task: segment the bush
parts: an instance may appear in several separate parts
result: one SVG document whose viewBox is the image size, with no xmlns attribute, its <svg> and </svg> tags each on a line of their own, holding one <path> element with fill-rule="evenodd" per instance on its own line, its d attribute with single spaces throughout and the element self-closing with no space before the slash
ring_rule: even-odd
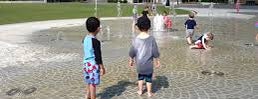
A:
<svg viewBox="0 0 258 99">
<path fill-rule="evenodd" d="M 117 0 L 108 0 L 108 3 L 117 3 L 119 1 Z M 129 1 L 125 0 L 119 0 L 120 3 L 127 3 Z"/>
<path fill-rule="evenodd" d="M 201 0 L 201 2 L 211 2 L 211 0 Z"/>
<path fill-rule="evenodd" d="M 46 0 L 49 2 L 81 2 L 83 0 Z"/>
<path fill-rule="evenodd" d="M 201 0 L 201 2 L 208 2 L 221 3 L 227 3 L 229 1 L 227 0 Z"/>
</svg>

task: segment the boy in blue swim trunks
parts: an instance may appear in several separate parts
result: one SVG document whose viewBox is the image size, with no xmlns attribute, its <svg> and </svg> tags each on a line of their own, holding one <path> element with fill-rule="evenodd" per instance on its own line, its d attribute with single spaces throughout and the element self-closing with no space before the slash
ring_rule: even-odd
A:
<svg viewBox="0 0 258 99">
<path fill-rule="evenodd" d="M 86 99 L 96 99 L 96 84 L 97 86 L 100 82 L 100 75 L 104 75 L 105 73 L 105 69 L 103 65 L 101 53 L 101 44 L 99 40 L 97 40 L 96 36 L 100 30 L 100 22 L 98 18 L 94 17 L 91 17 L 87 19 L 86 23 L 86 27 L 89 33 L 84 39 L 83 41 L 84 53 L 83 64 L 83 68 L 84 80 L 87 85 L 86 90 L 87 94 L 85 96 Z"/>
<path fill-rule="evenodd" d="M 148 32 L 151 26 L 151 22 L 148 17 L 142 16 L 137 21 L 137 26 L 141 32 L 138 35 L 132 42 L 132 47 L 131 47 L 129 52 L 130 60 L 129 65 L 132 66 L 133 66 L 135 60 L 137 68 L 138 78 L 138 89 L 137 93 L 140 95 L 142 95 L 143 91 L 143 86 L 144 80 L 145 80 L 147 87 L 147 92 L 149 97 L 151 97 L 153 95 L 152 90 L 152 84 L 153 66 L 153 61 L 155 58 L 156 67 L 159 67 L 160 65 L 159 59 L 158 59 L 160 54 L 159 53 L 158 47 L 154 37 L 149 35 Z"/>
</svg>

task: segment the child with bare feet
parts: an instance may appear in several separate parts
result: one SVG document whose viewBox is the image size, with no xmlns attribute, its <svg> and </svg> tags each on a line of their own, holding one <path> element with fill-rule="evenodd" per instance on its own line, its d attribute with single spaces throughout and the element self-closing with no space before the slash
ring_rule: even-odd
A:
<svg viewBox="0 0 258 99">
<path fill-rule="evenodd" d="M 204 49 L 208 50 L 213 46 L 208 45 L 208 42 L 212 40 L 213 40 L 214 36 L 211 32 L 208 32 L 202 35 L 202 36 L 198 38 L 196 42 L 195 41 L 194 45 L 191 45 L 190 48 L 193 49 Z"/>
<path fill-rule="evenodd" d="M 143 93 L 143 88 L 144 80 L 145 80 L 147 87 L 147 93 L 149 97 L 153 96 L 152 89 L 152 85 L 153 67 L 153 59 L 156 66 L 157 67 L 161 66 L 160 65 L 159 58 L 158 60 L 160 54 L 159 53 L 158 47 L 156 41 L 154 37 L 149 35 L 148 32 L 151 26 L 151 22 L 149 18 L 147 17 L 141 16 L 137 21 L 137 26 L 140 31 L 140 32 L 136 38 L 132 41 L 132 45 L 129 52 L 130 59 L 129 61 L 129 65 L 132 66 L 134 65 L 134 60 L 137 68 L 138 78 L 138 89 L 137 93 L 140 95 L 144 94 Z"/>
<path fill-rule="evenodd" d="M 190 13 L 189 16 L 189 17 L 186 21 L 184 25 L 185 25 L 186 31 L 186 36 L 187 42 L 190 46 L 192 43 L 192 38 L 194 34 L 195 28 L 197 28 L 197 24 L 195 20 L 194 19 L 194 13 Z"/>
<path fill-rule="evenodd" d="M 86 92 L 85 99 L 96 99 L 96 88 L 100 83 L 100 76 L 105 74 L 105 70 L 102 59 L 101 49 L 101 45 L 100 41 L 96 38 L 96 36 L 100 30 L 100 22 L 98 18 L 94 17 L 89 17 L 86 22 L 86 27 L 89 33 L 87 34 L 83 40 L 83 48 L 84 52 L 83 65 L 83 76 L 86 86 Z"/>
</svg>

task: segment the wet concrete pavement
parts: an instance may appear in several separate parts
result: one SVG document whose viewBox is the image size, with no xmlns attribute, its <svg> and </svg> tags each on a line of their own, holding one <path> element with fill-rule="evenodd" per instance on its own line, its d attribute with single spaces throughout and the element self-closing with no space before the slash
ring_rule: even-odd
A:
<svg viewBox="0 0 258 99">
<path fill-rule="evenodd" d="M 189 49 L 184 37 L 185 35 L 183 25 L 186 17 L 176 17 L 173 28 L 177 31 L 163 32 L 150 32 L 156 39 L 160 48 L 161 56 L 161 68 L 155 68 L 155 78 L 153 84 L 153 90 L 155 93 L 154 99 L 174 99 L 178 98 L 183 99 L 258 99 L 258 77 L 257 73 L 258 59 L 258 46 L 251 46 L 258 43 L 255 40 L 255 36 L 258 30 L 254 25 L 258 18 L 257 17 L 238 19 L 240 18 L 222 17 L 214 18 L 211 26 L 209 17 L 197 17 L 196 19 L 200 28 L 196 34 L 211 31 L 215 34 L 215 38 L 213 42 L 214 48 L 211 50 L 193 50 Z M 0 54 L 1 58 L 0 78 L 0 95 L 1 99 L 83 99 L 85 91 L 84 90 L 85 86 L 82 79 L 82 45 L 81 41 L 86 32 L 84 25 L 79 27 L 53 28 L 49 30 L 41 30 L 36 33 L 30 34 L 24 42 L 13 43 L 9 43 L 4 40 L 0 42 L 2 45 Z M 103 35 L 99 35 L 98 38 L 103 40 L 102 45 L 103 58 L 107 73 L 102 79 L 101 83 L 98 87 L 97 96 L 101 99 L 144 99 L 148 97 L 145 93 L 142 97 L 137 95 L 136 76 L 135 67 L 131 68 L 128 67 L 128 52 L 132 36 L 131 27 L 131 20 L 122 20 L 102 21 L 103 29 Z M 107 33 L 105 29 L 108 25 L 110 28 L 110 40 L 107 40 Z M 255 16 L 255 13 L 250 14 Z M 15 90 L 16 87 L 20 90 Z"/>
</svg>

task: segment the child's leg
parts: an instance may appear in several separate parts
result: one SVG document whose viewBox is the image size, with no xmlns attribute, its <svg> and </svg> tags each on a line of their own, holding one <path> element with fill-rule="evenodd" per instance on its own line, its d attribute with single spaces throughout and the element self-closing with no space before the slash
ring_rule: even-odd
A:
<svg viewBox="0 0 258 99">
<path fill-rule="evenodd" d="M 153 96 L 152 89 L 152 78 L 153 74 L 146 75 L 146 79 L 145 77 L 147 88 L 147 93 L 149 97 Z"/>
<path fill-rule="evenodd" d="M 189 35 L 189 37 L 187 37 L 187 40 L 188 44 L 192 44 L 192 39 Z"/>
<path fill-rule="evenodd" d="M 143 91 L 143 90 L 144 76 L 146 76 L 142 74 L 138 74 L 138 89 L 137 93 L 140 95 L 142 95 Z"/>
<path fill-rule="evenodd" d="M 90 99 L 96 99 L 96 85 L 92 84 L 90 84 L 90 97 L 91 95 Z"/>
<path fill-rule="evenodd" d="M 152 83 L 148 82 L 146 83 L 147 87 L 147 92 L 149 97 L 153 96 L 152 89 Z"/>
<path fill-rule="evenodd" d="M 191 49 L 196 49 L 200 47 L 197 45 L 192 45 L 188 47 Z"/>
<path fill-rule="evenodd" d="M 186 36 L 188 44 L 190 44 L 191 45 L 193 41 L 192 42 L 193 33 L 194 35 L 194 30 L 192 29 L 187 29 L 186 32 Z"/>
<path fill-rule="evenodd" d="M 139 80 L 138 83 L 138 89 L 137 93 L 140 95 L 142 95 L 143 91 L 142 93 L 143 89 L 143 85 L 144 81 L 143 80 Z"/>
<path fill-rule="evenodd" d="M 90 85 L 88 84 L 85 89 L 86 89 L 85 99 L 90 99 Z"/>
</svg>

